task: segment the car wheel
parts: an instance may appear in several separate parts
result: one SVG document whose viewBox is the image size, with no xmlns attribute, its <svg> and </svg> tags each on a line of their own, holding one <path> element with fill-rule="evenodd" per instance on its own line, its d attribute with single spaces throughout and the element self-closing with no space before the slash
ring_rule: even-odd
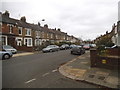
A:
<svg viewBox="0 0 120 90">
<path fill-rule="evenodd" d="M 73 54 L 72 50 L 71 53 L 72 54 Z"/>
<path fill-rule="evenodd" d="M 5 54 L 4 56 L 3 54 L 3 59 L 9 59 L 10 57 L 10 55 L 9 54 Z"/>
<path fill-rule="evenodd" d="M 53 50 L 50 50 L 50 52 L 53 52 Z"/>
<path fill-rule="evenodd" d="M 79 53 L 79 55 L 82 55 L 82 53 Z"/>
</svg>

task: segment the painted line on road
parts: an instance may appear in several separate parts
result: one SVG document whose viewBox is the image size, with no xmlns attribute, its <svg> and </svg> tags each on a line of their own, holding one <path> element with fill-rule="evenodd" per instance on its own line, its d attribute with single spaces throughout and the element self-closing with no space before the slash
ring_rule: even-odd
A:
<svg viewBox="0 0 120 90">
<path fill-rule="evenodd" d="M 27 84 L 37 79 L 34 79 L 36 78 L 30 80 L 26 82 L 25 83 Z"/>
<path fill-rule="evenodd" d="M 50 73 L 46 73 L 42 75 L 43 77 L 49 74 Z"/>
</svg>

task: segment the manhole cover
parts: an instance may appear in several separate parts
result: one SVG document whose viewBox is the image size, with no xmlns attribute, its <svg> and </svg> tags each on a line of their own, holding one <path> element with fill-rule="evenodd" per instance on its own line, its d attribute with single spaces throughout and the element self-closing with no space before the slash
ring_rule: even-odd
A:
<svg viewBox="0 0 120 90">
<path fill-rule="evenodd" d="M 94 78 L 95 75 L 90 75 L 87 77 L 91 78 Z"/>
<path fill-rule="evenodd" d="M 99 76 L 98 79 L 103 80 L 106 78 L 102 76 Z"/>
</svg>

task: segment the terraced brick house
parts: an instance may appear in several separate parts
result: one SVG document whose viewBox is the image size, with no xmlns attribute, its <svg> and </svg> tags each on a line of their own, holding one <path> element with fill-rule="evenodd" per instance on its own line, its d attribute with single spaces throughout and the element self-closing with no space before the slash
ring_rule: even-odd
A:
<svg viewBox="0 0 120 90">
<path fill-rule="evenodd" d="M 34 45 L 34 50 L 39 50 L 41 45 L 42 45 L 42 30 L 43 32 L 42 28 L 38 22 L 38 26 L 37 24 L 31 24 L 31 25 L 33 32 L 33 40 L 34 44 L 33 47 Z"/>
<path fill-rule="evenodd" d="M 28 51 L 33 51 L 41 47 L 41 46 L 45 46 L 51 44 L 55 44 L 57 41 L 57 43 L 65 41 L 68 41 L 67 38 L 71 36 L 67 35 L 67 33 L 61 32 L 61 30 L 59 29 L 55 30 L 57 29 L 52 29 L 48 28 L 48 25 L 46 24 L 45 23 L 44 27 L 40 26 L 40 23 L 36 24 L 31 24 L 27 22 L 26 23 L 26 18 L 25 16 L 20 18 L 20 20 L 12 18 L 10 18 L 10 15 L 8 11 L 4 12 L 6 13 L 0 13 L 0 42 L 1 45 L 10 45 L 17 49 L 17 50 Z M 71 41 L 70 37 L 69 40 L 70 41 Z"/>
<path fill-rule="evenodd" d="M 26 18 L 25 17 L 21 17 L 21 18 L 20 20 L 14 19 L 9 17 L 9 14 L 6 10 L 6 12 L 2 14 L 2 20 L 0 22 L 2 22 L 2 37 L 1 35 L 2 39 L 2 45 L 10 45 L 19 50 L 21 50 L 32 51 L 33 47 L 33 34 L 30 24 L 26 22 Z"/>
</svg>

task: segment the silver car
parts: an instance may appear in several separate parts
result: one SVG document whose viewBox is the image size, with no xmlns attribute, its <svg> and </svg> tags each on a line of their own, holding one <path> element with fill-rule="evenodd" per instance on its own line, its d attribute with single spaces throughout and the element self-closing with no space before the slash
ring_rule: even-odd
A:
<svg viewBox="0 0 120 90">
<path fill-rule="evenodd" d="M 12 52 L 4 51 L 0 51 L 0 60 L 8 59 L 12 57 L 13 53 L 12 55 Z"/>
<path fill-rule="evenodd" d="M 17 53 L 17 50 L 11 46 L 9 45 L 4 45 L 2 46 L 3 50 L 10 52 L 10 50 L 13 54 Z"/>
<path fill-rule="evenodd" d="M 51 45 L 47 46 L 47 47 L 42 49 L 42 52 L 49 52 L 58 51 L 60 49 L 59 46 L 55 45 Z"/>
</svg>

